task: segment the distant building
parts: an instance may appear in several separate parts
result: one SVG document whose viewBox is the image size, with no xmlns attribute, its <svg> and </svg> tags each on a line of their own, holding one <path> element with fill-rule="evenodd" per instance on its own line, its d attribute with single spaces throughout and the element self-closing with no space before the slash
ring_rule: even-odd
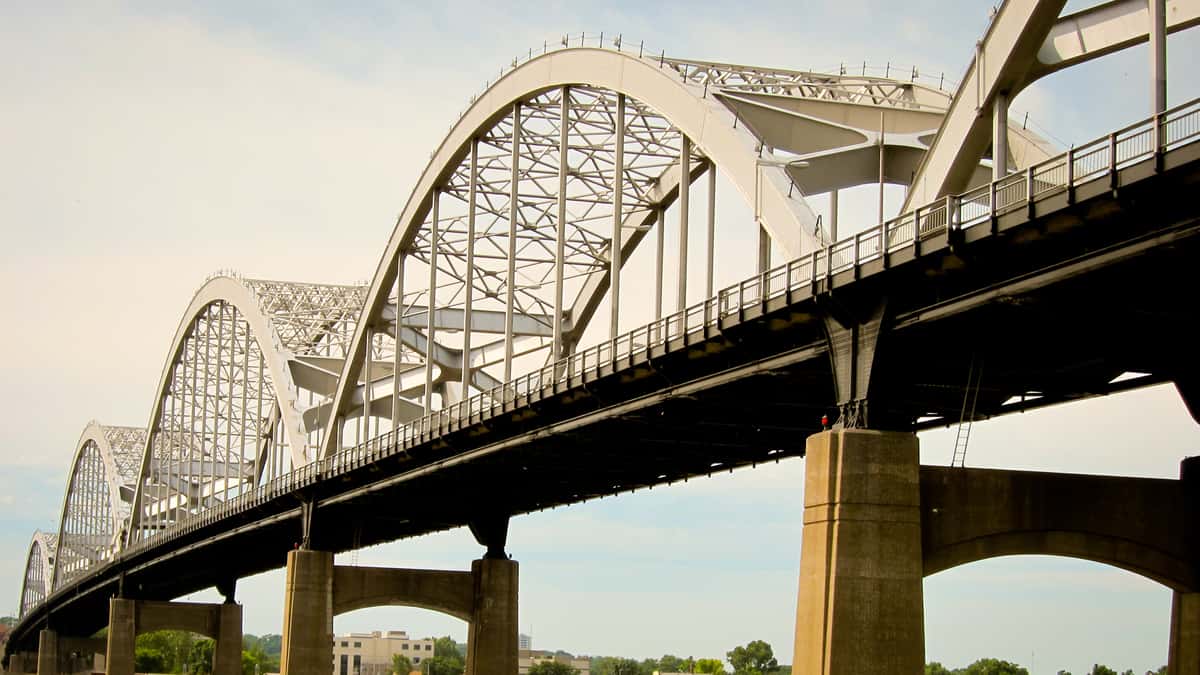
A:
<svg viewBox="0 0 1200 675">
<path fill-rule="evenodd" d="M 434 641 L 430 639 L 410 639 L 405 631 L 375 631 L 371 633 L 351 633 L 347 635 L 335 636 L 333 640 L 333 675 L 390 675 L 393 670 L 393 656 L 397 654 L 407 656 L 416 670 L 422 661 L 434 655 Z"/>
<path fill-rule="evenodd" d="M 521 633 L 519 633 L 519 650 L 532 650 L 532 636 Z"/>
<path fill-rule="evenodd" d="M 581 675 L 590 675 L 590 660 L 586 658 L 577 658 L 565 653 L 558 653 L 541 650 L 519 649 L 518 671 L 519 675 L 526 675 L 531 667 L 540 662 L 555 661 L 566 664 L 578 670 Z"/>
</svg>

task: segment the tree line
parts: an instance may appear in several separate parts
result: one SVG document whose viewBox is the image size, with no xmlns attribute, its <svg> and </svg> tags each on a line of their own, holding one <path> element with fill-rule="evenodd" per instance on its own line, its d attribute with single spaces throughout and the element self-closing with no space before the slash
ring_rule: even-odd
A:
<svg viewBox="0 0 1200 675">
<path fill-rule="evenodd" d="M 141 673 L 160 673 L 174 675 L 211 675 L 215 643 L 212 639 L 199 637 L 185 631 L 166 630 L 145 633 L 136 637 L 135 650 L 135 671 Z M 242 662 L 242 675 L 259 675 L 263 673 L 278 672 L 282 639 L 281 635 L 265 635 L 260 637 L 246 633 L 243 637 Z"/>
<path fill-rule="evenodd" d="M 925 667 L 925 675 L 1029 675 L 1028 670 L 1016 664 L 992 658 L 985 658 L 977 661 L 963 668 L 955 669 L 950 669 L 937 662 L 928 663 Z M 1142 675 L 1131 669 L 1120 672 L 1101 664 L 1094 664 L 1092 669 L 1082 675 Z M 1168 668 L 1164 665 L 1158 669 L 1145 671 L 1143 675 L 1166 675 Z M 1073 675 L 1070 671 L 1060 670 L 1056 675 Z"/>
</svg>

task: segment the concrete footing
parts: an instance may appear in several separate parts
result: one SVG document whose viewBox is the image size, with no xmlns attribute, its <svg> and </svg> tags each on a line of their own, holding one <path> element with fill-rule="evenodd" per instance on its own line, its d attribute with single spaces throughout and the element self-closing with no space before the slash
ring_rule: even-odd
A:
<svg viewBox="0 0 1200 675">
<path fill-rule="evenodd" d="M 517 625 L 518 564 L 512 560 L 487 558 L 473 562 L 471 572 L 466 572 L 334 566 L 332 553 L 310 550 L 289 551 L 285 595 L 281 674 L 286 675 L 330 675 L 333 669 L 332 624 L 334 614 L 372 606 L 393 605 L 415 606 L 443 612 L 467 621 L 469 625 L 468 651 L 465 675 L 514 675 L 518 670 L 517 654 L 518 646 Z"/>
<path fill-rule="evenodd" d="M 107 675 L 135 675 L 135 639 L 138 634 L 160 630 L 183 630 L 209 637 L 215 641 L 213 661 L 213 675 L 241 675 L 242 625 L 242 607 L 233 603 L 216 604 L 145 601 L 117 598 L 110 599 L 110 615 L 107 644 Z"/>
<path fill-rule="evenodd" d="M 922 562 L 918 440 L 913 433 L 837 430 L 820 433 L 808 438 L 806 454 L 805 505 L 793 672 L 797 675 L 855 675 L 863 673 L 907 675 L 923 672 L 924 660 Z"/>
</svg>

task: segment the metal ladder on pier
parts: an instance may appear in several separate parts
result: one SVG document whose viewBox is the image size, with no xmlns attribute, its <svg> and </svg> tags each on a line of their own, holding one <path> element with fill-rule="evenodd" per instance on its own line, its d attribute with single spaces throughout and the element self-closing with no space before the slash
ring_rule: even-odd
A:
<svg viewBox="0 0 1200 675">
<path fill-rule="evenodd" d="M 965 461 L 970 435 L 975 414 L 983 368 L 981 363 L 977 369 L 975 355 L 972 355 L 963 402 L 952 458 L 951 467 L 965 467 Z"/>
</svg>

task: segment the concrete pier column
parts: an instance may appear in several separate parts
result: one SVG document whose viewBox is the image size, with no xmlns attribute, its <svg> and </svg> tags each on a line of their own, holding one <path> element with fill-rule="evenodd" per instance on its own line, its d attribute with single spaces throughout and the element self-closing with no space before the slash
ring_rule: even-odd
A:
<svg viewBox="0 0 1200 675">
<path fill-rule="evenodd" d="M 334 558 L 333 553 L 301 549 L 289 552 L 287 560 L 281 663 L 281 675 L 331 675 L 333 667 L 333 584 Z"/>
<path fill-rule="evenodd" d="M 518 562 L 506 559 L 485 558 L 473 561 L 474 598 L 472 615 L 469 627 L 467 662 L 464 675 L 516 675 L 518 667 Z"/>
<path fill-rule="evenodd" d="M 1200 593 L 1183 593 L 1176 591 L 1173 596 L 1168 662 L 1168 675 L 1200 675 Z"/>
<path fill-rule="evenodd" d="M 39 632 L 39 640 L 37 664 L 37 675 L 58 675 L 59 667 L 58 635 L 54 630 L 44 629 Z"/>
<path fill-rule="evenodd" d="M 106 655 L 107 675 L 135 675 L 136 601 L 122 598 L 111 598 L 110 603 L 110 612 L 108 630 Z"/>
<path fill-rule="evenodd" d="M 29 652 L 15 652 L 9 656 L 9 662 L 5 672 L 14 675 L 28 675 L 33 672 L 31 667 L 36 667 L 36 659 L 37 655 Z"/>
<path fill-rule="evenodd" d="M 913 433 L 860 430 L 836 430 L 818 433 L 807 440 L 804 519 L 793 672 L 798 675 L 914 674 L 924 670 L 922 559 L 918 441 Z"/>
<path fill-rule="evenodd" d="M 213 675 L 241 675 L 242 671 L 241 657 L 243 641 L 242 606 L 231 602 L 226 602 L 220 606 L 217 619 L 218 627 L 213 658 Z"/>
</svg>

